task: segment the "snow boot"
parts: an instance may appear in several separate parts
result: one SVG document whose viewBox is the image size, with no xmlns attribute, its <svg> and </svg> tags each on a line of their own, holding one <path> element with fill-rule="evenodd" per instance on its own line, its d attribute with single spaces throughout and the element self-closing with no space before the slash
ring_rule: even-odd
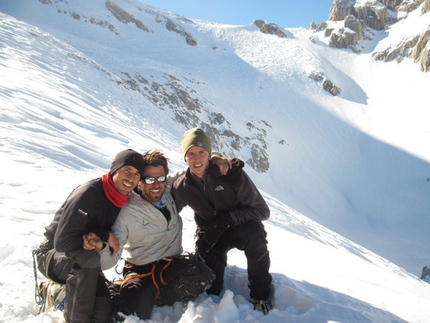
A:
<svg viewBox="0 0 430 323">
<path fill-rule="evenodd" d="M 41 307 L 39 313 L 51 311 L 55 310 L 59 310 L 63 311 L 66 294 L 66 289 L 64 284 L 60 284 L 50 280 L 46 282 L 41 282 L 39 286 L 39 294 L 42 298 L 42 302 Z"/>
<path fill-rule="evenodd" d="M 270 299 L 264 300 L 258 300 L 251 298 L 250 301 L 253 305 L 255 310 L 262 312 L 265 314 L 269 314 L 267 313 L 273 308 L 271 304 Z"/>
</svg>

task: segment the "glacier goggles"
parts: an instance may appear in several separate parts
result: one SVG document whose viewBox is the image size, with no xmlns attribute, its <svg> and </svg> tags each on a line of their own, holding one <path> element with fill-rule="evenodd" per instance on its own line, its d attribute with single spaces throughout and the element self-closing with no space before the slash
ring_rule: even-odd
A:
<svg viewBox="0 0 430 323">
<path fill-rule="evenodd" d="M 166 176 L 164 175 L 157 177 L 144 177 L 142 178 L 145 183 L 148 184 L 154 184 L 156 182 L 160 183 L 164 183 L 166 180 Z"/>
</svg>

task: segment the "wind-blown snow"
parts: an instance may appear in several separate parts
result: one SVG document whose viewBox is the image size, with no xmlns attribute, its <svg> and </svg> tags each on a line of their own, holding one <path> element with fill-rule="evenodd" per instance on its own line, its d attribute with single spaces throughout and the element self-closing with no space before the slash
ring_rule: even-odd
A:
<svg viewBox="0 0 430 323">
<path fill-rule="evenodd" d="M 165 72 L 190 80 L 199 96 L 222 112 L 237 133 L 247 132 L 244 120 L 251 120 L 262 127 L 261 119 L 267 122 L 270 168 L 268 173 L 258 174 L 247 165 L 246 169 L 261 189 L 271 209 L 271 218 L 266 222 L 274 283 L 274 310 L 265 316 L 253 310 L 247 299 L 248 293 L 245 257 L 238 251 L 230 252 L 224 293 L 219 297 L 203 295 L 193 302 L 155 309 L 150 322 L 427 322 L 430 302 L 430 285 L 418 278 L 422 267 L 430 262 L 429 255 L 430 132 L 425 102 L 430 80 L 411 60 L 390 63 L 374 62 L 369 58 L 371 51 L 384 45 L 391 35 L 377 34 L 374 40 L 363 44 L 367 50 L 360 55 L 329 48 L 322 36 L 303 29 L 287 30 L 289 38 L 283 40 L 259 33 L 254 26 L 237 27 L 196 21 L 190 28 L 198 37 L 199 45 L 192 48 L 170 33 L 155 22 L 150 27 L 155 31 L 142 38 L 127 25 L 117 24 L 121 38 L 56 13 L 53 7 L 17 0 L 0 2 L 0 10 L 35 24 L 31 25 L 0 12 L 0 148 L 2 171 L 0 178 L 0 224 L 2 228 L 0 259 L 0 322 L 61 322 L 61 311 L 37 315 L 34 300 L 34 276 L 31 252 L 40 243 L 45 227 L 74 186 L 107 172 L 114 154 L 127 147 L 138 150 L 161 149 L 170 157 L 172 172 L 185 168 L 178 143 L 184 129 L 170 120 L 170 113 L 162 111 L 140 95 L 118 86 L 120 71 L 132 69 L 159 82 Z M 323 71 L 326 77 L 343 88 L 340 97 L 332 97 L 306 76 L 313 71 Z M 184 248 L 192 252 L 194 225 L 191 211 L 187 208 L 182 215 L 184 222 Z M 429 15 L 419 16 L 416 10 L 402 28 L 405 34 Z M 79 12 L 85 3 L 89 13 L 104 1 L 94 0 L 65 8 Z M 244 150 L 236 155 L 244 160 L 248 153 Z M 155 15 L 152 8 L 138 15 Z M 166 41 L 175 50 L 166 52 Z M 130 317 L 125 322 L 138 322 L 138 318 Z M 111 278 L 117 275 L 113 269 L 107 273 Z M 316 44 L 309 41 L 310 36 L 317 39 Z M 393 27 L 392 33 L 401 33 Z"/>
</svg>

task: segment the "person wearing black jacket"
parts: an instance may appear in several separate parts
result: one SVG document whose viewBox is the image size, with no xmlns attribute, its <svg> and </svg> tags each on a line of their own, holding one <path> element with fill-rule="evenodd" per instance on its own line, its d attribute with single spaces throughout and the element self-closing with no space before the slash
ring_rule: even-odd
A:
<svg viewBox="0 0 430 323">
<path fill-rule="evenodd" d="M 60 208 L 55 214 L 53 221 L 45 229 L 45 239 L 36 251 L 37 265 L 42 274 L 55 282 L 66 285 L 66 296 L 64 306 L 64 317 L 67 323 L 106 323 L 110 321 L 113 307 L 104 276 L 101 267 L 99 251 L 107 247 L 114 254 L 118 252 L 119 248 L 118 240 L 110 231 L 121 209 L 126 203 L 130 193 L 135 189 L 141 177 L 145 166 L 142 155 L 131 149 L 127 149 L 117 154 L 113 161 L 109 172 L 101 177 L 87 182 L 74 189 Z"/>
<path fill-rule="evenodd" d="M 196 250 L 204 259 L 208 265 L 216 273 L 216 279 L 207 293 L 220 295 L 223 285 L 225 268 L 227 264 L 227 252 L 233 248 L 243 250 L 247 259 L 250 294 L 250 300 L 256 310 L 266 313 L 272 308 L 270 296 L 272 277 L 269 272 L 270 260 L 265 231 L 262 221 L 269 218 L 270 212 L 267 204 L 255 185 L 243 169 L 243 161 L 233 159 L 233 166 L 225 176 L 221 175 L 217 167 L 209 163 L 211 155 L 211 141 L 208 135 L 199 128 L 194 128 L 185 132 L 181 142 L 184 158 L 188 166 L 186 173 L 178 178 L 173 184 L 172 193 L 179 211 L 188 204 L 194 211 L 194 216 L 197 227 L 196 236 Z"/>
</svg>

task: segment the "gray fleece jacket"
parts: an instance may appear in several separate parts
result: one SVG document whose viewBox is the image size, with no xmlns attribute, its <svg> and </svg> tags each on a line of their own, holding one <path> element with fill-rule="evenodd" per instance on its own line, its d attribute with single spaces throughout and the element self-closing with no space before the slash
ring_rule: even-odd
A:
<svg viewBox="0 0 430 323">
<path fill-rule="evenodd" d="M 132 264 L 139 265 L 144 265 L 161 259 L 164 257 L 178 255 L 183 252 L 182 243 L 182 231 L 183 225 L 182 220 L 177 211 L 175 203 L 170 192 L 170 187 L 167 187 L 164 196 L 167 202 L 167 207 L 171 214 L 171 220 L 169 224 L 163 214 L 154 206 L 136 193 L 132 192 L 127 203 L 121 210 L 112 228 L 112 233 L 118 238 L 120 246 L 120 251 L 115 255 L 111 255 L 108 245 L 100 251 L 102 270 L 114 267 L 121 257 Z"/>
</svg>

